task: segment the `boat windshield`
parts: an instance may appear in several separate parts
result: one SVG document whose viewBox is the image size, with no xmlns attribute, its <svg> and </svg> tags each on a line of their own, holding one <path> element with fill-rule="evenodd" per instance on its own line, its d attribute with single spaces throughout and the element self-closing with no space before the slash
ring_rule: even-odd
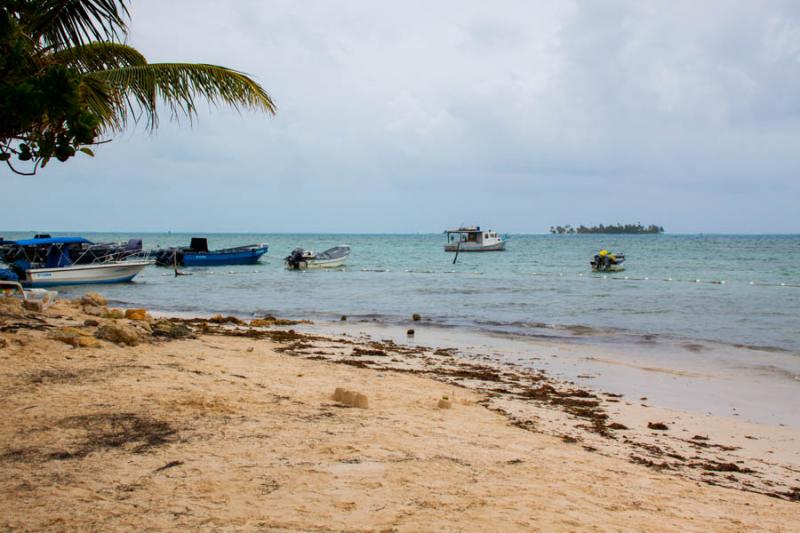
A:
<svg viewBox="0 0 800 533">
<path fill-rule="evenodd" d="M 465 231 L 461 232 L 457 231 L 448 231 L 447 233 L 449 242 L 477 242 L 481 232 L 471 231 Z"/>
<path fill-rule="evenodd" d="M 316 256 L 317 259 L 334 259 L 346 256 L 350 253 L 350 246 L 337 246 L 332 248 L 328 249 L 321 253 Z"/>
</svg>

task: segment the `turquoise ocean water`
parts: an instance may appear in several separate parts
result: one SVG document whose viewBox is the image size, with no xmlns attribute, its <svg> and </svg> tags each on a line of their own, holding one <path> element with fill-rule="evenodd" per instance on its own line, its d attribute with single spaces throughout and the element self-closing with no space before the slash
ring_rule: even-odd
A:
<svg viewBox="0 0 800 533">
<path fill-rule="evenodd" d="M 729 344 L 762 347 L 800 356 L 800 235 L 732 236 L 728 235 L 510 235 L 506 253 L 462 253 L 454 266 L 452 254 L 443 252 L 444 235 L 209 234 L 209 248 L 268 242 L 270 251 L 258 265 L 184 269 L 193 275 L 175 278 L 169 269 L 148 267 L 133 283 L 100 288 L 115 304 L 175 312 L 251 315 L 267 314 L 335 320 L 345 314 L 350 318 L 402 324 L 413 313 L 421 313 L 429 323 L 542 338 L 628 342 L 654 341 L 659 339 L 716 341 Z M 331 271 L 296 272 L 284 270 L 282 258 L 297 246 L 319 251 L 338 244 L 349 244 L 354 250 L 345 268 Z M 97 242 L 144 238 L 145 249 L 188 244 L 191 234 L 82 233 Z M 626 272 L 606 275 L 591 274 L 587 261 L 600 247 L 626 253 Z M 78 295 L 92 288 L 60 288 L 62 296 Z M 31 237 L 33 232 L 3 232 L 5 239 Z"/>
</svg>

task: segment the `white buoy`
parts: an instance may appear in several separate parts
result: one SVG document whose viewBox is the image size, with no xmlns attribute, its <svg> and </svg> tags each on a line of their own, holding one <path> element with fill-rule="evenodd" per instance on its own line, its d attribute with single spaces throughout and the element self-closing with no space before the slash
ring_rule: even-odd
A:
<svg viewBox="0 0 800 533">
<path fill-rule="evenodd" d="M 644 280 L 649 280 L 649 277 L 645 277 Z"/>
</svg>

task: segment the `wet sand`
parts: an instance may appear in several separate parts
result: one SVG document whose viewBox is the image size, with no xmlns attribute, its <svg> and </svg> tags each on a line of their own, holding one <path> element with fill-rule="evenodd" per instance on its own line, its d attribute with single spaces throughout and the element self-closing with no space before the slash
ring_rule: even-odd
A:
<svg viewBox="0 0 800 533">
<path fill-rule="evenodd" d="M 641 401 L 581 387 L 529 368 L 461 358 L 457 351 L 348 336 L 300 333 L 301 325 L 272 320 L 247 324 L 236 319 L 129 320 L 111 317 L 103 308 L 61 302 L 42 313 L 23 309 L 5 299 L 0 306 L 0 407 L 6 415 L 0 434 L 0 526 L 13 530 L 152 530 L 391 531 L 668 530 L 791 531 L 800 528 L 798 431 L 658 408 Z M 367 395 L 369 408 L 355 408 L 332 400 L 337 386 Z M 451 408 L 438 407 L 444 397 Z"/>
<path fill-rule="evenodd" d="M 385 339 L 413 346 L 444 346 L 456 348 L 461 357 L 545 370 L 549 376 L 575 382 L 578 386 L 623 394 L 629 398 L 648 397 L 648 403 L 681 411 L 734 418 L 759 424 L 800 428 L 800 412 L 794 407 L 800 390 L 800 353 L 769 353 L 759 350 L 704 341 L 669 341 L 660 338 L 644 344 L 637 342 L 604 342 L 598 337 L 583 339 L 553 339 L 461 328 L 443 327 L 428 323 L 423 316 L 422 322 L 396 325 L 364 320 L 341 322 L 316 322 L 303 330 L 327 334 L 347 333 L 351 335 Z M 408 338 L 406 330 L 413 327 L 417 335 Z"/>
</svg>

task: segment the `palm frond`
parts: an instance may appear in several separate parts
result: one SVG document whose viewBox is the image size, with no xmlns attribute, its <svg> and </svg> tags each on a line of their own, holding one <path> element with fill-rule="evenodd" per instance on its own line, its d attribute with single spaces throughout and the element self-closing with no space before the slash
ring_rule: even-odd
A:
<svg viewBox="0 0 800 533">
<path fill-rule="evenodd" d="M 81 98 L 88 108 L 100 121 L 102 130 L 109 132 L 123 129 L 128 120 L 128 103 L 121 94 L 104 81 L 87 76 L 83 78 L 79 89 Z"/>
<path fill-rule="evenodd" d="M 191 120 L 196 114 L 195 97 L 200 96 L 216 106 L 226 104 L 237 110 L 248 109 L 276 114 L 276 107 L 272 99 L 261 86 L 243 73 L 223 67 L 205 64 L 162 63 L 158 64 L 137 65 L 88 73 L 86 77 L 105 82 L 128 99 L 129 109 L 137 121 L 142 116 L 146 117 L 148 128 L 153 129 L 158 125 L 157 101 L 161 100 L 167 105 L 174 120 L 186 116 Z M 127 120 L 127 113 L 123 121 Z"/>
<path fill-rule="evenodd" d="M 95 40 L 118 40 L 127 33 L 126 19 L 129 15 L 125 0 L 42 0 L 33 12 L 32 18 L 28 23 L 33 34 L 42 37 L 47 45 L 57 48 L 68 48 Z"/>
<path fill-rule="evenodd" d="M 93 42 L 54 52 L 46 56 L 50 61 L 68 66 L 76 69 L 82 73 L 147 64 L 146 58 L 134 48 L 126 45 L 110 42 Z"/>
</svg>

